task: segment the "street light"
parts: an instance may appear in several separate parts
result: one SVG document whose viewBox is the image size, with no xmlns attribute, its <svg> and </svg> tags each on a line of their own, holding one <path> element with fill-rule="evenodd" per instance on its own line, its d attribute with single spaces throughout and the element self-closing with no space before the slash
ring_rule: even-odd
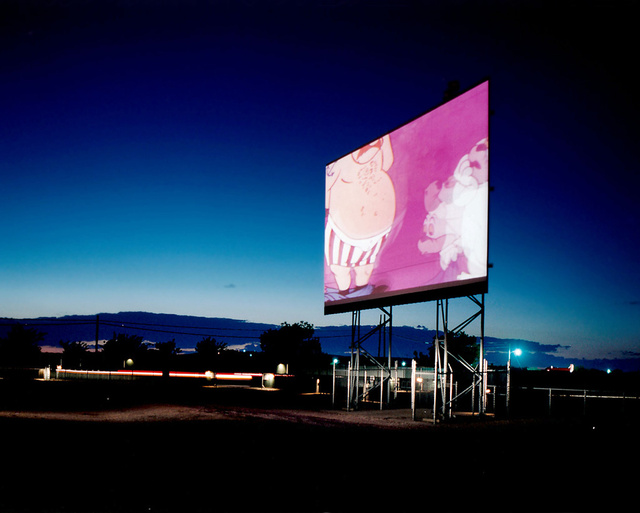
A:
<svg viewBox="0 0 640 513">
<path fill-rule="evenodd" d="M 339 361 L 338 358 L 334 358 L 332 362 L 333 368 L 333 378 L 332 399 L 332 408 L 336 407 L 335 406 L 335 396 L 336 376 L 336 365 Z"/>
<path fill-rule="evenodd" d="M 506 402 L 507 416 L 509 416 L 510 410 L 510 405 L 511 383 L 511 354 L 518 356 L 522 355 L 522 349 L 517 348 L 512 351 L 509 345 L 507 365 L 507 381 Z"/>
</svg>

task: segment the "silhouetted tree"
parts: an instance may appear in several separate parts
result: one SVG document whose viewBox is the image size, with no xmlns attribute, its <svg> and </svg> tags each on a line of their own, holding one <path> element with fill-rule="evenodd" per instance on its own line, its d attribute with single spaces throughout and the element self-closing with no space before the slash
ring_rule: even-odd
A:
<svg viewBox="0 0 640 513">
<path fill-rule="evenodd" d="M 452 332 L 448 332 L 447 337 L 447 343 L 449 352 L 473 366 L 477 365 L 478 361 L 478 346 L 477 337 L 471 336 L 459 331 L 456 335 Z M 422 365 L 434 366 L 434 350 L 433 345 L 429 348 L 428 356 L 421 353 L 418 358 Z M 449 362 L 454 369 L 460 364 L 453 358 L 449 358 Z"/>
<path fill-rule="evenodd" d="M 36 330 L 35 328 L 26 328 L 20 324 L 14 324 L 6 337 L 0 339 L 0 366 L 34 366 L 38 365 L 41 352 L 39 343 L 43 341 L 45 334 Z"/>
<path fill-rule="evenodd" d="M 64 341 L 60 340 L 59 344 L 63 349 L 62 357 L 65 367 L 70 368 L 82 368 L 82 364 L 88 354 L 88 346 L 86 342 L 80 341 Z"/>
<path fill-rule="evenodd" d="M 131 359 L 139 366 L 143 363 L 149 346 L 143 342 L 143 338 L 140 336 L 114 333 L 112 338 L 107 340 L 103 346 L 103 355 L 106 364 L 110 367 L 122 367 L 127 359 Z"/>
<path fill-rule="evenodd" d="M 477 337 L 469 335 L 463 332 L 459 332 L 453 336 L 448 344 L 450 352 L 462 359 L 472 366 L 478 365 L 479 349 Z"/>
<path fill-rule="evenodd" d="M 419 367 L 429 367 L 433 366 L 433 349 L 427 355 L 422 352 L 414 351 L 413 354 L 416 361 L 416 365 Z"/>
<path fill-rule="evenodd" d="M 220 362 L 223 355 L 227 350 L 227 343 L 223 342 L 218 342 L 214 337 L 206 337 L 197 343 L 195 348 L 201 362 L 211 370 L 217 370 L 217 367 Z"/>
<path fill-rule="evenodd" d="M 181 352 L 181 349 L 176 347 L 175 339 L 165 342 L 156 342 L 154 345 L 154 354 L 156 362 L 165 373 L 169 371 L 172 363 L 177 355 Z"/>
<path fill-rule="evenodd" d="M 292 324 L 282 323 L 281 328 L 267 330 L 260 335 L 260 344 L 262 351 L 272 363 L 288 363 L 303 368 L 312 364 L 316 359 L 322 355 L 321 346 L 318 338 L 313 336 L 315 329 L 313 325 L 304 321 Z"/>
<path fill-rule="evenodd" d="M 206 337 L 197 343 L 195 348 L 197 353 L 204 357 L 209 357 L 216 356 L 222 354 L 222 352 L 227 350 L 227 343 L 223 342 L 217 342 L 215 338 L 211 337 Z"/>
<path fill-rule="evenodd" d="M 162 342 L 156 342 L 154 345 L 154 349 L 158 351 L 162 356 L 169 358 L 179 354 L 182 350 L 176 346 L 175 339 L 170 340 L 172 341 Z"/>
</svg>

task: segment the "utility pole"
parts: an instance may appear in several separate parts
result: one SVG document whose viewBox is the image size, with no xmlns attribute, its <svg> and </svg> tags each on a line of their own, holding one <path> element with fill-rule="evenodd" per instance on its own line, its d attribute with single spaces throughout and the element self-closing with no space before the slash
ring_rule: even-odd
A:
<svg viewBox="0 0 640 513">
<path fill-rule="evenodd" d="M 96 322 L 95 341 L 95 352 L 97 353 L 99 349 L 99 315 L 96 315 Z"/>
</svg>

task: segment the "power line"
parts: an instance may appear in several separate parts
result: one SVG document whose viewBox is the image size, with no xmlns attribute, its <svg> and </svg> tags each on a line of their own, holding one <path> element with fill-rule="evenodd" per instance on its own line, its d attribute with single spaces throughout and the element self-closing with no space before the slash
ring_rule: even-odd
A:
<svg viewBox="0 0 640 513">
<path fill-rule="evenodd" d="M 214 332 L 232 331 L 249 332 L 258 332 L 263 333 L 271 328 L 230 328 L 165 324 L 147 323 L 128 321 L 123 323 L 116 320 L 99 318 L 100 327 L 105 326 L 125 329 L 177 335 L 206 337 L 213 336 L 224 338 L 251 340 L 260 340 L 260 335 L 234 335 Z M 0 326 L 11 326 L 17 324 L 28 326 L 72 326 L 95 325 L 97 320 L 48 319 L 35 322 L 27 322 L 8 318 L 0 319 Z M 351 338 L 350 332 L 336 335 L 327 335 L 317 334 L 315 338 L 322 340 Z M 186 330 L 210 330 L 215 333 L 208 333 L 159 329 L 157 328 L 180 328 Z M 393 338 L 400 338 L 417 343 L 425 343 L 420 341 L 395 333 Z M 336 331 L 336 328 L 330 328 L 326 331 Z M 322 326 L 315 331 L 323 331 Z"/>
<path fill-rule="evenodd" d="M 215 334 L 209 333 L 196 333 L 167 330 L 157 329 L 145 327 L 131 326 L 120 323 L 116 324 L 111 322 L 101 321 L 99 325 L 142 331 L 149 331 L 163 333 L 180 335 L 199 336 L 204 337 L 215 336 Z M 250 336 L 230 335 L 221 335 L 225 338 L 248 339 L 255 339 L 259 340 L 260 336 Z M 214 327 L 209 329 L 215 329 Z"/>
<path fill-rule="evenodd" d="M 165 327 L 174 328 L 197 329 L 206 330 L 229 331 L 258 331 L 262 332 L 266 330 L 263 328 L 232 328 L 210 327 L 204 327 L 181 325 L 171 325 L 151 323 L 145 323 L 129 321 L 126 321 L 125 324 L 132 325 L 150 326 Z M 119 323 L 120 321 L 115 320 L 105 319 L 105 322 Z"/>
<path fill-rule="evenodd" d="M 221 331 L 225 328 L 218 328 L 196 327 L 172 325 L 155 324 L 147 323 L 121 323 L 107 320 L 103 321 L 101 320 L 99 325 L 104 326 L 142 331 L 150 331 L 158 333 L 206 337 L 211 336 L 218 336 L 222 338 L 226 338 L 252 340 L 260 340 L 260 336 L 245 336 L 224 334 L 208 333 L 198 333 L 179 331 L 158 329 L 146 327 L 147 326 L 170 327 L 180 327 L 190 329 L 208 329 Z M 318 339 L 339 338 L 350 338 L 350 334 L 339 335 L 317 336 Z M 236 328 L 226 328 L 228 331 L 259 331 L 263 334 L 265 330 L 255 329 L 249 329 L 245 330 Z M 129 324 L 135 324 L 138 326 L 132 326 Z"/>
</svg>

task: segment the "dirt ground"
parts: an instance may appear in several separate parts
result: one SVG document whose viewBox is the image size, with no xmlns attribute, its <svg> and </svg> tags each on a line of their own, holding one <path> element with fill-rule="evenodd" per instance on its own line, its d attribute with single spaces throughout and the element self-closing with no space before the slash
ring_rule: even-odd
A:
<svg viewBox="0 0 640 513">
<path fill-rule="evenodd" d="M 360 411 L 346 411 L 342 402 L 332 407 L 330 394 L 289 394 L 273 389 L 260 389 L 241 387 L 201 387 L 195 386 L 164 390 L 151 389 L 143 384 L 118 384 L 112 387 L 99 383 L 41 382 L 32 385 L 32 389 L 11 404 L 3 406 L 0 399 L 0 418 L 38 419 L 45 420 L 102 422 L 159 422 L 231 420 L 270 420 L 322 426 L 367 426 L 382 429 L 423 429 L 432 423 L 413 421 L 410 408 L 380 410 L 376 405 L 364 408 Z M 17 394 L 14 390 L 5 395 Z"/>
<path fill-rule="evenodd" d="M 14 388 L 0 384 L 0 459 L 3 473 L 0 479 L 0 512 L 98 513 L 129 512 L 361 511 L 598 511 L 604 508 L 615 511 L 626 508 L 635 486 L 636 476 L 628 467 L 640 457 L 636 426 L 613 424 L 596 425 L 579 421 L 502 420 L 459 417 L 448 423 L 414 422 L 409 409 L 351 411 L 333 410 L 327 397 L 283 395 L 241 390 L 173 389 L 36 384 Z"/>
<path fill-rule="evenodd" d="M 121 409 L 77 412 L 51 411 L 0 411 L 0 417 L 7 418 L 89 422 L 160 422 L 230 420 L 267 420 L 298 423 L 325 427 L 338 426 L 347 426 L 374 427 L 380 429 L 425 429 L 432 423 L 411 420 L 411 411 L 406 409 L 390 410 L 347 411 L 343 409 L 310 411 L 289 409 L 263 409 L 238 406 L 234 407 L 222 406 L 192 406 L 169 404 L 152 404 Z"/>
</svg>

